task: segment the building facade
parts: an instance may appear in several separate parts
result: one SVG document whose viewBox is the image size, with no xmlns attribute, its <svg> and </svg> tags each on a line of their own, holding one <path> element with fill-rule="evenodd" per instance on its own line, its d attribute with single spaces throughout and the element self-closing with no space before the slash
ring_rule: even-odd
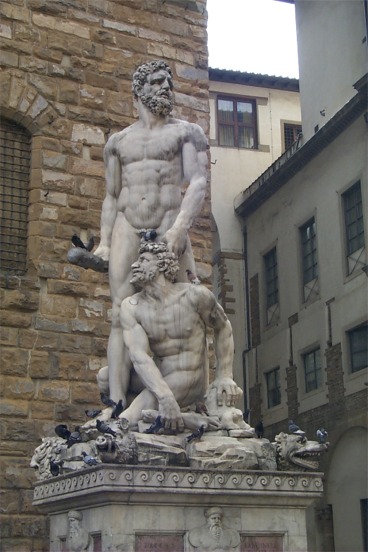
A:
<svg viewBox="0 0 368 552">
<path fill-rule="evenodd" d="M 310 550 L 367 551 L 367 393 L 368 299 L 367 238 L 368 234 L 367 159 L 367 15 L 365 2 L 295 1 L 300 71 L 300 88 L 303 134 L 300 146 L 289 158 L 283 156 L 258 178 L 235 199 L 235 207 L 243 227 L 250 326 L 250 347 L 245 356 L 251 411 L 256 418 L 262 417 L 268 439 L 281 431 L 288 431 L 288 421 L 293 420 L 305 431 L 310 439 L 316 439 L 316 430 L 321 427 L 328 429 L 330 448 L 321 465 L 326 478 L 324 500 L 311 515 Z"/>
<path fill-rule="evenodd" d="M 211 191 L 213 224 L 214 278 L 214 288 L 233 326 L 235 349 L 234 374 L 239 385 L 246 389 L 244 355 L 248 345 L 249 326 L 244 315 L 246 308 L 243 250 L 244 244 L 239 220 L 234 211 L 234 197 L 246 187 L 297 141 L 301 130 L 301 118 L 298 80 L 271 76 L 209 68 L 210 98 Z M 248 398 L 245 393 L 244 400 L 246 406 Z"/>
<path fill-rule="evenodd" d="M 110 294 L 107 276 L 67 264 L 67 254 L 74 232 L 85 241 L 95 235 L 97 246 L 102 201 L 105 194 L 103 148 L 108 135 L 131 124 L 136 118 L 131 89 L 132 74 L 139 64 L 154 59 L 165 59 L 172 68 L 175 88 L 175 115 L 199 124 L 209 133 L 206 1 L 191 2 L 152 0 L 141 2 L 130 0 L 70 0 L 11 0 L 2 2 L 0 31 L 1 45 L 1 161 L 2 166 L 1 255 L 1 366 L 2 373 L 1 418 L 2 443 L 1 448 L 1 545 L 4 552 L 48 550 L 47 520 L 32 504 L 34 474 L 29 462 L 35 449 L 45 435 L 53 435 L 55 424 L 65 423 L 72 427 L 85 421 L 84 409 L 100 404 L 96 381 L 97 370 L 106 363 L 106 348 L 110 325 Z M 210 281 L 211 258 L 210 206 L 208 193 L 206 204 L 192 231 L 192 241 L 203 279 Z"/>
</svg>

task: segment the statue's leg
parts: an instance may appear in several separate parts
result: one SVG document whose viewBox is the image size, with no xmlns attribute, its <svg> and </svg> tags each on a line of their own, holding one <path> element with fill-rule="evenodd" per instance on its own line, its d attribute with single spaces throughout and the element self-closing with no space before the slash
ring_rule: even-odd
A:
<svg viewBox="0 0 368 552">
<path fill-rule="evenodd" d="M 129 356 L 123 344 L 123 333 L 120 322 L 120 308 L 122 300 L 134 293 L 134 287 L 129 283 L 131 276 L 131 265 L 137 260 L 140 240 L 138 233 L 127 223 L 124 217 L 120 216 L 115 224 L 112 241 L 109 265 L 110 287 L 112 302 L 112 323 L 107 352 L 109 377 L 110 398 L 116 402 L 122 399 L 125 406 L 127 396 L 130 376 L 131 364 Z"/>
<path fill-rule="evenodd" d="M 158 402 L 155 396 L 148 389 L 144 389 L 132 402 L 130 406 L 120 415 L 120 418 L 124 418 L 128 420 L 130 429 L 137 429 L 138 421 L 142 419 L 142 410 L 158 410 Z"/>
</svg>

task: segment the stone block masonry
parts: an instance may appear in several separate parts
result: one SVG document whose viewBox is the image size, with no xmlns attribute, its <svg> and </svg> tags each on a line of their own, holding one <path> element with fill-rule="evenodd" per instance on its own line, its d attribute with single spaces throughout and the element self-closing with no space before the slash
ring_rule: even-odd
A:
<svg viewBox="0 0 368 552">
<path fill-rule="evenodd" d="M 22 125 L 31 135 L 31 165 L 29 181 L 27 272 L 18 274 L 1 270 L 1 369 L 3 374 L 1 392 L 1 478 L 2 508 L 1 512 L 2 550 L 16 552 L 48 550 L 47 518 L 31 504 L 34 478 L 29 461 L 42 436 L 52 434 L 55 424 L 64 422 L 71 426 L 84 422 L 85 407 L 100 404 L 95 379 L 96 373 L 106 362 L 106 348 L 110 325 L 110 301 L 107 275 L 87 271 L 68 264 L 65 258 L 75 232 L 85 241 L 93 234 L 98 244 L 100 212 L 105 191 L 103 157 L 103 148 L 108 136 L 132 123 L 136 118 L 131 89 L 131 75 L 139 63 L 163 57 L 173 69 L 175 91 L 175 116 L 200 124 L 207 134 L 209 129 L 207 30 L 206 1 L 118 0 L 5 0 L 0 7 L 1 84 L 0 89 L 0 116 Z M 205 206 L 192 231 L 194 251 L 201 270 L 200 278 L 209 284 L 211 271 L 210 197 L 208 192 Z"/>
</svg>

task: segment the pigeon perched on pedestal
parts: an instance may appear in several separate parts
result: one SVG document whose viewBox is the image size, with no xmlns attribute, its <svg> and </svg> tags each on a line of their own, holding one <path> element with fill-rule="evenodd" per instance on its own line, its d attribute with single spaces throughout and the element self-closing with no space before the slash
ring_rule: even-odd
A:
<svg viewBox="0 0 368 552">
<path fill-rule="evenodd" d="M 101 414 L 102 410 L 100 409 L 87 409 L 89 410 L 85 410 L 85 412 L 86 416 L 90 418 L 94 418 Z"/>
<path fill-rule="evenodd" d="M 318 441 L 321 444 L 325 444 L 327 440 L 328 434 L 327 430 L 323 428 L 319 428 L 316 433 Z"/>
<path fill-rule="evenodd" d="M 111 399 L 110 398 L 110 397 L 103 393 L 100 393 L 101 402 L 106 406 L 109 407 L 116 407 L 116 402 Z"/>
<path fill-rule="evenodd" d="M 50 460 L 50 465 L 49 463 L 50 469 L 50 471 L 53 476 L 58 476 L 60 472 L 60 465 L 51 459 Z"/>
<path fill-rule="evenodd" d="M 68 429 L 67 425 L 63 424 L 60 424 L 55 427 L 55 432 L 57 436 L 66 440 L 68 440 L 71 434 L 70 430 Z"/>
<path fill-rule="evenodd" d="M 98 419 L 96 421 L 96 426 L 99 432 L 109 434 L 113 436 L 116 436 L 116 432 L 112 430 L 108 424 Z"/>
<path fill-rule="evenodd" d="M 255 426 L 255 433 L 258 439 L 259 438 L 263 438 L 264 434 L 264 426 L 262 420 L 260 420 Z"/>
<path fill-rule="evenodd" d="M 162 427 L 163 429 L 163 424 L 161 418 L 161 416 L 157 416 L 157 417 L 150 427 L 145 430 L 144 433 L 149 434 L 154 434 L 158 432 Z"/>
<path fill-rule="evenodd" d="M 199 429 L 195 430 L 193 433 L 186 437 L 187 442 L 189 443 L 196 440 L 200 440 L 204 433 L 205 427 L 203 424 Z"/>
<path fill-rule="evenodd" d="M 68 448 L 69 448 L 75 444 L 80 442 L 82 441 L 82 437 L 80 431 L 79 432 L 80 427 L 78 426 L 76 426 L 74 431 L 70 433 L 70 435 L 67 441 L 67 444 Z"/>
<path fill-rule="evenodd" d="M 93 466 L 98 464 L 98 463 L 97 459 L 90 455 L 89 455 L 84 451 L 82 451 L 83 461 L 89 466 Z"/>
<path fill-rule="evenodd" d="M 289 420 L 288 429 L 289 433 L 290 433 L 302 436 L 300 437 L 305 437 L 306 435 L 304 431 L 300 429 L 300 427 L 291 420 Z"/>
<path fill-rule="evenodd" d="M 115 406 L 111 415 L 111 418 L 118 418 L 121 413 L 123 412 L 124 408 L 122 399 L 121 398 Z"/>
</svg>

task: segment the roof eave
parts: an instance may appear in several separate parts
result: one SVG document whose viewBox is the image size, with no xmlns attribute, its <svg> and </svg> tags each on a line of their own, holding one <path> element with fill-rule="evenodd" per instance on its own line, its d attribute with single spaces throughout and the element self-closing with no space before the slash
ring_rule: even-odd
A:
<svg viewBox="0 0 368 552">
<path fill-rule="evenodd" d="M 309 162 L 340 135 L 347 127 L 351 125 L 367 106 L 366 100 L 367 94 L 367 74 L 355 86 L 359 92 L 340 110 L 311 138 L 303 145 L 266 180 L 261 176 L 235 198 L 234 203 L 235 213 L 241 217 L 245 217 L 254 211 L 304 167 Z M 269 171 L 272 166 L 264 172 Z"/>
</svg>

